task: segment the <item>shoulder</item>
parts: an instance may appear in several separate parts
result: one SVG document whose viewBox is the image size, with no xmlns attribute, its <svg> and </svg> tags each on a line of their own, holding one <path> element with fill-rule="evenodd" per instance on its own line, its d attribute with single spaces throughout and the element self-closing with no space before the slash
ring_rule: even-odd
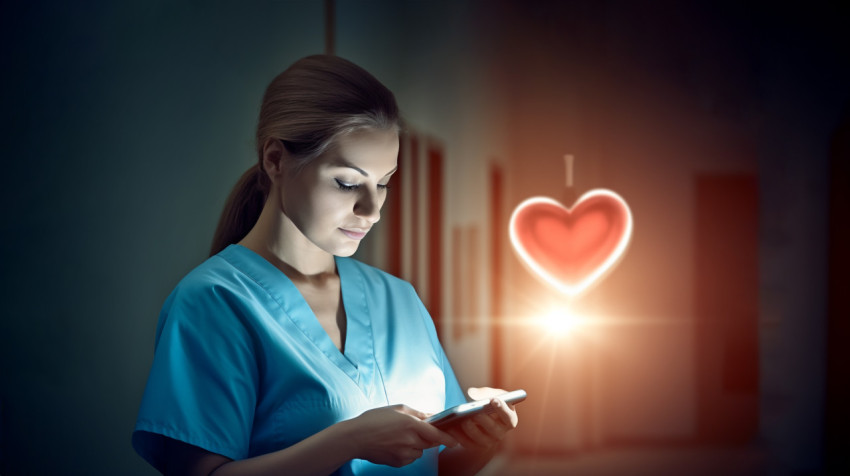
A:
<svg viewBox="0 0 850 476">
<path fill-rule="evenodd" d="M 234 326 L 239 327 L 247 325 L 246 318 L 258 312 L 261 301 L 257 286 L 243 273 L 220 255 L 216 255 L 207 259 L 183 277 L 167 297 L 161 309 L 158 330 L 162 330 L 163 326 L 198 327 L 206 328 L 210 331 L 219 328 L 232 331 Z"/>
<path fill-rule="evenodd" d="M 177 285 L 174 291 L 178 294 L 191 296 L 215 294 L 220 295 L 229 293 L 244 294 L 266 294 L 274 283 L 280 279 L 280 272 L 270 264 L 248 249 L 237 245 L 231 245 L 215 255 L 208 258 L 188 273 Z"/>
<path fill-rule="evenodd" d="M 219 292 L 237 288 L 239 284 L 239 273 L 237 269 L 218 254 L 209 258 L 193 269 L 180 280 L 173 290 L 169 299 L 182 298 L 197 298 L 205 295 L 211 296 Z"/>
</svg>

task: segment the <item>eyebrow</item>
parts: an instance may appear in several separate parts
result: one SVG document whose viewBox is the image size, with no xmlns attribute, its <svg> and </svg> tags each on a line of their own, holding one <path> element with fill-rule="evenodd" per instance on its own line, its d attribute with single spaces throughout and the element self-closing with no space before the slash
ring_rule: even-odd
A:
<svg viewBox="0 0 850 476">
<path fill-rule="evenodd" d="M 358 172 L 364 177 L 368 177 L 369 175 L 366 171 L 358 167 L 344 158 L 342 157 L 337 157 L 331 165 L 349 168 L 353 169 Z M 389 175 L 393 173 L 398 169 L 398 164 L 393 169 L 383 176 Z"/>
</svg>

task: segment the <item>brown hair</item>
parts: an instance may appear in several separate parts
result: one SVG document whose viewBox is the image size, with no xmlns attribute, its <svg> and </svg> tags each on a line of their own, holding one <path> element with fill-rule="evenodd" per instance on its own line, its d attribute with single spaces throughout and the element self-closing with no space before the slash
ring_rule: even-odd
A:
<svg viewBox="0 0 850 476">
<path fill-rule="evenodd" d="M 270 190 L 270 181 L 262 165 L 264 145 L 268 139 L 279 139 L 299 168 L 322 154 L 342 135 L 364 128 L 373 128 L 398 131 L 400 127 L 399 111 L 393 93 L 367 71 L 351 62 L 336 56 L 314 55 L 297 61 L 272 81 L 265 91 L 260 111 L 256 137 L 258 162 L 242 175 L 227 200 L 214 235 L 210 255 L 215 255 L 230 244 L 240 241 L 254 226 L 264 206 Z"/>
</svg>

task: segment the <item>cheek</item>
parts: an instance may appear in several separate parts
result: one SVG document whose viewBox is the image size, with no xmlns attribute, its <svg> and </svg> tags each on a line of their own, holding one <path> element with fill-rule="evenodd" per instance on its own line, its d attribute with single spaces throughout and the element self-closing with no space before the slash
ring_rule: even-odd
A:
<svg viewBox="0 0 850 476">
<path fill-rule="evenodd" d="M 309 190 L 304 190 L 296 185 L 284 187 L 281 194 L 281 209 L 300 230 L 306 231 L 305 227 L 309 228 L 316 219 L 316 215 L 314 211 L 315 205 L 314 198 L 309 192 Z"/>
<path fill-rule="evenodd" d="M 314 217 L 317 221 L 328 222 L 333 222 L 346 217 L 354 205 L 351 205 L 352 199 L 349 195 L 341 193 L 314 193 L 311 199 L 311 210 Z"/>
</svg>

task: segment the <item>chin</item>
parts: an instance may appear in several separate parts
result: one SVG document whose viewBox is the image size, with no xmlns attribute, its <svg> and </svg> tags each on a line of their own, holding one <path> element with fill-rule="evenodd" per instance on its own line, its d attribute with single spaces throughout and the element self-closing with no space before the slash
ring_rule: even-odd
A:
<svg viewBox="0 0 850 476">
<path fill-rule="evenodd" d="M 351 257 L 358 250 L 356 249 L 352 250 L 344 250 L 334 254 L 337 256 L 340 257 Z"/>
<path fill-rule="evenodd" d="M 336 247 L 332 254 L 339 257 L 349 257 L 353 255 L 359 248 L 359 244 L 346 244 L 348 245 L 340 246 Z"/>
</svg>

